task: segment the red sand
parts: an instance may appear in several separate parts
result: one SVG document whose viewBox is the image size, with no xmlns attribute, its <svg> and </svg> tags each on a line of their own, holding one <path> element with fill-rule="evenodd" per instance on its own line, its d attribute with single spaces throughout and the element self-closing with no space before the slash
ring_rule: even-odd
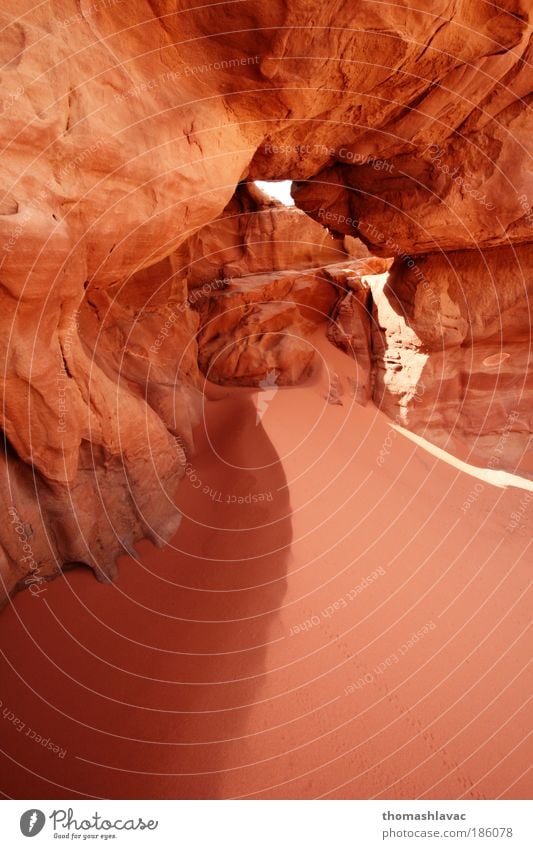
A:
<svg viewBox="0 0 533 849">
<path fill-rule="evenodd" d="M 6 796 L 21 798 L 109 797 L 120 798 L 375 798 L 525 798 L 532 792 L 527 773 L 532 751 L 528 745 L 528 569 L 532 507 L 531 484 L 516 478 L 516 488 L 495 486 L 479 478 L 484 474 L 445 455 L 438 457 L 397 430 L 376 408 L 354 406 L 346 378 L 354 375 L 354 362 L 320 338 L 316 343 L 345 385 L 342 407 L 325 403 L 327 367 L 301 388 L 270 390 L 262 398 L 263 418 L 256 426 L 257 392 L 210 387 L 204 426 L 198 427 L 197 453 L 177 498 L 186 515 L 172 545 L 160 552 L 143 542 L 138 564 L 125 557 L 117 585 L 100 586 L 88 570 L 71 570 L 35 598 L 25 591 L 0 615 L 3 771 L 0 786 Z M 34 739 L 35 733 L 68 751 L 62 759 Z M 507 530 L 513 510 L 519 514 L 517 526 Z"/>
</svg>

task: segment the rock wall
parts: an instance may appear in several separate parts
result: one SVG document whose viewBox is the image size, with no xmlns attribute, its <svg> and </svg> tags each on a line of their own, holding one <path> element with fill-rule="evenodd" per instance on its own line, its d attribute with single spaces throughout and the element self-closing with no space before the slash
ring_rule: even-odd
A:
<svg viewBox="0 0 533 849">
<path fill-rule="evenodd" d="M 286 207 L 263 194 L 252 184 L 239 184 L 235 195 L 220 217 L 195 233 L 170 258 L 174 269 L 187 280 L 190 304 L 199 314 L 199 366 L 209 380 L 219 383 L 255 386 L 274 378 L 278 386 L 296 384 L 308 374 L 314 359 L 314 350 L 309 338 L 319 324 L 329 322 L 338 300 L 344 297 L 351 280 L 359 280 L 361 274 L 388 270 L 392 261 L 371 256 L 361 241 L 352 237 L 334 239 L 326 228 L 294 207 Z"/>
<path fill-rule="evenodd" d="M 3 99 L 1 111 L 0 291 L 4 372 L 2 422 L 5 439 L 1 571 L 4 595 L 27 583 L 36 586 L 71 562 L 87 562 L 102 576 L 113 576 L 115 556 L 144 534 L 164 542 L 180 521 L 171 499 L 186 464 L 183 452 L 196 415 L 198 378 L 194 363 L 194 318 L 174 259 L 162 266 L 164 282 L 143 270 L 163 262 L 202 227 L 220 216 L 243 179 L 291 179 L 299 181 L 294 193 L 297 205 L 336 233 L 363 239 L 380 256 L 439 256 L 442 251 L 475 251 L 495 250 L 493 267 L 505 269 L 505 254 L 531 241 L 530 35 L 526 0 L 505 0 L 498 7 L 476 0 L 438 1 L 427 11 L 409 0 L 395 6 L 305 0 L 190 7 L 178 0 L 91 3 L 87 0 L 51 0 L 46 4 L 5 0 L 1 12 L 3 35 L 0 53 Z M 502 272 L 494 288 L 505 292 L 508 280 Z M 171 335 L 179 356 L 163 343 Z"/>
<path fill-rule="evenodd" d="M 302 214 L 258 198 L 240 214 L 232 202 L 221 219 L 203 229 L 187 244 L 189 264 L 180 267 L 194 286 L 205 281 L 197 307 L 200 314 L 199 365 L 210 380 L 228 384 L 258 385 L 275 371 L 278 385 L 297 383 L 307 375 L 313 359 L 313 347 L 307 340 L 318 324 L 324 323 L 329 339 L 353 357 L 357 364 L 357 400 L 364 404 L 371 398 L 396 421 L 437 444 L 483 465 L 489 461 L 505 433 L 505 452 L 496 459 L 499 468 L 533 472 L 530 451 L 533 428 L 532 377 L 529 366 L 532 277 L 531 245 L 431 254 L 396 259 L 388 276 L 373 273 L 389 269 L 390 261 L 373 258 L 350 260 L 339 242 L 335 255 L 323 247 L 326 231 L 317 221 L 314 231 Z M 234 260 L 218 268 L 219 274 L 232 272 L 221 290 L 209 276 L 218 269 L 205 258 L 215 255 Z M 231 213 L 232 241 L 225 249 L 226 218 Z M 312 268 L 308 265 L 335 257 L 344 261 Z M 250 270 L 262 271 L 270 265 L 277 270 L 254 275 Z M 306 250 L 299 253 L 300 238 Z"/>
<path fill-rule="evenodd" d="M 396 261 L 385 284 L 372 286 L 374 304 L 373 346 L 376 368 L 375 401 L 383 410 L 409 428 L 447 449 L 467 456 L 472 462 L 491 467 L 533 473 L 532 441 L 533 425 L 533 375 L 531 371 L 531 321 L 533 302 L 533 245 L 528 244 L 478 251 L 463 251 L 422 256 L 410 269 L 404 262 Z"/>
</svg>

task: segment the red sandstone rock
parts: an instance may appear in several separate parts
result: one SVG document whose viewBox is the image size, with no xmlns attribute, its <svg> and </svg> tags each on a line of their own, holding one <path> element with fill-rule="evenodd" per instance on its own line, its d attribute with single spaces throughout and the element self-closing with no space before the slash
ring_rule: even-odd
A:
<svg viewBox="0 0 533 849">
<path fill-rule="evenodd" d="M 307 373 L 313 361 L 314 349 L 308 338 L 320 323 L 325 323 L 337 297 L 335 287 L 318 270 L 307 272 L 282 272 L 277 274 L 251 275 L 233 281 L 224 292 L 208 296 L 200 308 L 201 325 L 198 339 L 200 367 L 208 379 L 214 382 L 255 386 L 261 384 L 274 369 L 277 374 L 276 385 L 292 385 L 298 383 Z"/>
<path fill-rule="evenodd" d="M 45 6 L 5 0 L 3 7 L 1 136 L 5 141 L 1 163 L 4 196 L 0 204 L 0 269 L 4 374 L 2 425 L 10 444 L 7 462 L 16 485 L 5 487 L 2 497 L 13 502 L 23 526 L 31 525 L 36 560 L 43 576 L 55 574 L 64 563 L 80 559 L 111 575 L 116 553 L 144 534 L 165 536 L 178 519 L 170 496 L 184 470 L 184 455 L 174 447 L 176 433 L 186 442 L 196 413 L 194 364 L 181 368 L 165 347 L 152 354 L 149 342 L 168 318 L 169 306 L 159 303 L 156 316 L 129 306 L 128 285 L 143 278 L 149 303 L 153 281 L 135 275 L 172 254 L 171 271 L 181 277 L 175 262 L 181 245 L 221 215 L 242 179 L 295 179 L 296 204 L 334 230 L 364 239 L 382 257 L 436 253 L 427 263 L 447 263 L 438 252 L 494 247 L 502 298 L 510 285 L 513 302 L 505 319 L 509 344 L 516 338 L 512 325 L 526 311 L 528 300 L 507 279 L 508 246 L 532 241 L 529 153 L 532 135 L 527 101 L 531 87 L 528 11 L 522 0 L 505 0 L 497 6 L 470 0 L 451 5 L 440 0 L 427 12 L 410 2 L 401 6 L 306 2 L 189 7 L 173 2 L 81 5 L 73 0 L 55 0 Z M 479 335 L 470 321 L 484 297 L 485 259 L 479 255 L 465 309 L 443 289 L 442 338 L 450 350 Z M 8 526 L 2 533 L 4 592 L 18 586 L 28 571 Z M 178 358 L 193 347 L 194 317 L 172 331 Z M 278 253 L 271 244 L 262 255 L 246 250 L 243 268 L 271 261 Z M 483 336 L 483 360 L 500 354 L 499 338 Z M 102 341 L 87 317 L 91 297 L 104 327 Z M 222 267 L 244 261 L 232 241 Z M 265 211 L 273 236 L 284 231 L 274 223 L 287 216 Z M 403 330 L 408 351 L 421 352 L 421 344 Z M 320 235 L 319 251 L 341 244 Z M 482 309 L 484 327 L 493 326 L 495 317 Z M 184 288 L 175 302 L 188 310 Z M 395 354 L 404 373 L 402 341 Z M 503 389 L 503 409 L 507 409 L 512 392 Z M 418 365 L 404 380 L 412 386 Z M 501 426 L 502 416 L 496 414 L 491 428 Z"/>
<path fill-rule="evenodd" d="M 217 280 L 248 275 L 318 267 L 352 258 L 367 258 L 368 250 L 358 239 L 350 240 L 347 248 L 343 239 L 336 239 L 319 223 L 315 222 L 299 209 L 286 206 L 269 198 L 252 184 L 238 186 L 236 193 L 220 217 L 191 236 L 171 258 L 176 274 L 184 275 L 190 288 Z"/>
<path fill-rule="evenodd" d="M 340 297 L 327 330 L 328 338 L 338 347 L 350 354 L 357 362 L 357 381 L 354 387 L 354 396 L 358 402 L 364 405 L 370 399 L 372 390 L 371 353 L 371 293 L 369 284 L 358 279 L 353 283 L 348 292 Z"/>
<path fill-rule="evenodd" d="M 362 242 L 350 237 L 335 241 L 326 229 L 294 207 L 286 207 L 270 198 L 252 184 L 242 184 L 218 220 L 199 230 L 171 258 L 177 276 L 182 275 L 191 289 L 188 301 L 202 314 L 199 337 L 199 364 L 208 379 L 218 383 L 259 385 L 272 370 L 276 370 L 278 385 L 296 384 L 306 376 L 313 359 L 313 348 L 305 339 L 319 323 L 329 318 L 336 295 L 344 298 L 347 287 L 362 288 L 358 273 L 387 270 L 390 260 L 371 257 Z M 368 349 L 369 326 L 363 328 L 362 345 L 355 338 L 353 351 L 361 351 L 360 364 L 365 374 L 360 390 L 369 384 L 370 361 L 367 349 L 365 359 L 361 348 Z"/>
<path fill-rule="evenodd" d="M 482 252 L 460 252 L 422 257 L 410 268 L 399 262 L 394 265 L 389 278 L 370 282 L 375 307 L 372 337 L 376 371 L 375 402 L 405 426 L 448 449 L 463 444 L 473 453 L 471 459 L 485 464 L 490 461 L 501 434 L 505 434 L 505 452 L 498 451 L 497 468 L 514 469 L 518 463 L 524 473 L 532 473 L 531 436 L 533 428 L 533 382 L 528 362 L 530 355 L 533 282 L 533 246 L 526 245 L 513 248 L 496 248 Z"/>
</svg>

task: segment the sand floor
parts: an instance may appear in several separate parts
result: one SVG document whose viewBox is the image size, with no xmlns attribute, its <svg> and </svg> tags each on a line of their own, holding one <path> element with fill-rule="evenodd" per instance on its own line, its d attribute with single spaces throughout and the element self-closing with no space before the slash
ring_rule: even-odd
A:
<svg viewBox="0 0 533 849">
<path fill-rule="evenodd" d="M 137 563 L 124 556 L 116 585 L 99 585 L 88 569 L 72 570 L 48 586 L 38 599 L 22 592 L 0 616 L 1 789 L 7 797 L 36 798 L 523 798 L 531 794 L 528 695 L 532 688 L 527 665 L 531 640 L 527 633 L 531 603 L 528 592 L 533 506 L 532 483 L 508 475 L 505 485 L 403 433 L 371 405 L 356 406 L 349 390 L 356 371 L 353 361 L 317 336 L 321 364 L 304 387 L 264 391 L 210 387 L 188 472 L 177 497 L 185 516 L 173 542 L 162 551 L 141 542 Z M 343 405 L 326 403 L 328 373 L 337 373 L 344 388 Z M 510 528 L 513 511 L 521 520 Z"/>
</svg>

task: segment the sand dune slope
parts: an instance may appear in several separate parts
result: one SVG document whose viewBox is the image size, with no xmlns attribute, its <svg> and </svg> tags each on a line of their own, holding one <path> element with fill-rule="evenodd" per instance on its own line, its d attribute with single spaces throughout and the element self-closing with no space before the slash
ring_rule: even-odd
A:
<svg viewBox="0 0 533 849">
<path fill-rule="evenodd" d="M 38 599 L 21 593 L 0 617 L 2 704 L 3 793 L 19 798 L 81 797 L 512 798 L 528 796 L 528 613 L 528 567 L 531 563 L 532 483 L 508 477 L 509 486 L 493 485 L 481 472 L 444 455 L 436 456 L 401 432 L 371 405 L 363 408 L 353 402 L 355 366 L 351 359 L 317 336 L 321 365 L 304 387 L 279 389 L 273 384 L 262 391 L 209 387 L 204 419 L 178 500 L 185 516 L 172 544 L 161 552 L 142 542 L 137 565 L 125 557 L 116 585 L 99 586 L 87 570 L 74 570 L 47 587 Z M 42 745 L 48 738 L 60 751 Z"/>
</svg>

